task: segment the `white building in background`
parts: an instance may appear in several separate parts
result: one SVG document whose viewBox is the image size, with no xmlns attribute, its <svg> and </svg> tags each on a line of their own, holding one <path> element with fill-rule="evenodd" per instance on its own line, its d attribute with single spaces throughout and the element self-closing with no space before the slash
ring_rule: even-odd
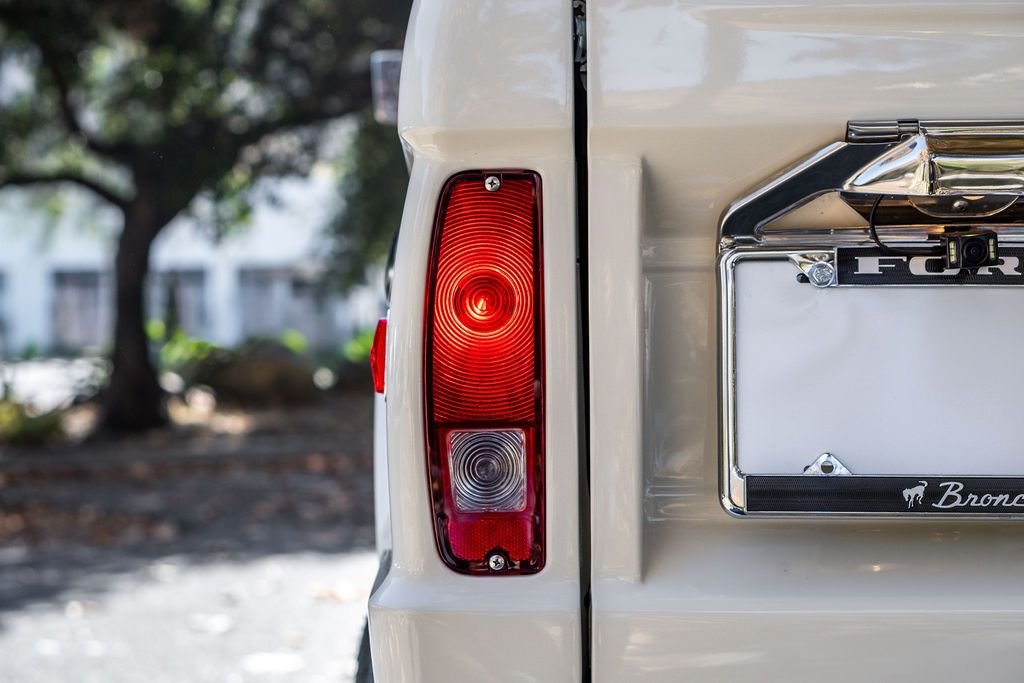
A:
<svg viewBox="0 0 1024 683">
<path fill-rule="evenodd" d="M 181 217 L 165 229 L 154 246 L 148 295 L 148 318 L 163 319 L 170 282 L 174 282 L 181 326 L 191 335 L 228 347 L 253 337 L 278 337 L 285 330 L 295 330 L 306 336 L 311 348 L 335 349 L 363 329 L 371 328 L 384 309 L 383 288 L 377 279 L 342 298 L 317 286 L 325 251 L 323 228 L 337 206 L 336 180 L 331 173 L 314 173 L 310 178 L 275 181 L 272 189 L 278 201 L 262 201 L 255 206 L 250 224 L 216 241 L 188 217 Z M 0 194 L 0 337 L 9 355 L 19 355 L 31 347 L 41 352 L 75 352 L 106 347 L 110 342 L 113 320 L 113 256 L 120 225 L 118 214 L 82 191 L 62 192 L 59 210 L 42 193 L 9 189 Z"/>
</svg>

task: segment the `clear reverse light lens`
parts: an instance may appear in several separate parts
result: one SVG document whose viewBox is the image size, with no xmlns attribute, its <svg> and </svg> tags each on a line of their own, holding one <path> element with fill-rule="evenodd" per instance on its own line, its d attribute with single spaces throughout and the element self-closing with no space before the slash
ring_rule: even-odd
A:
<svg viewBox="0 0 1024 683">
<path fill-rule="evenodd" d="M 520 429 L 501 430 L 454 430 L 448 434 L 449 463 L 453 498 L 457 509 L 461 512 L 520 512 L 526 507 L 526 439 L 524 431 Z"/>
</svg>

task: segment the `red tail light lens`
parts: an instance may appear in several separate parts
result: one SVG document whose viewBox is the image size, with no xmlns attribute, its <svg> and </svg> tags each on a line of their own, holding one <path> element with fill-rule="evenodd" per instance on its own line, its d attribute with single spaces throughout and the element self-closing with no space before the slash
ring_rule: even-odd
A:
<svg viewBox="0 0 1024 683">
<path fill-rule="evenodd" d="M 376 393 L 384 393 L 385 385 L 385 356 L 386 344 L 387 322 L 387 318 L 380 318 L 377 323 L 370 351 L 369 359 L 374 386 Z"/>
<path fill-rule="evenodd" d="M 427 294 L 425 366 L 429 468 L 439 551 L 448 566 L 466 573 L 532 573 L 541 570 L 544 560 L 543 346 L 541 268 L 540 179 L 530 172 L 471 172 L 452 177 L 443 190 L 436 221 Z"/>
<path fill-rule="evenodd" d="M 509 422 L 530 422 L 535 419 L 537 378 L 535 292 L 537 281 L 534 230 L 536 192 L 534 179 L 505 177 L 495 192 L 486 190 L 483 179 L 461 177 L 449 183 L 437 248 L 433 300 L 433 419 L 443 423 L 487 420 Z"/>
</svg>

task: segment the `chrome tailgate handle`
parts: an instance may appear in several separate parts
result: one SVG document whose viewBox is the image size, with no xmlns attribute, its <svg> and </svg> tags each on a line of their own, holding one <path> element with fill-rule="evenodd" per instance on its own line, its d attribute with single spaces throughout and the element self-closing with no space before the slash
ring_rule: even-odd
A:
<svg viewBox="0 0 1024 683">
<path fill-rule="evenodd" d="M 1002 125 L 965 130 L 964 126 L 921 126 L 920 131 L 908 136 L 897 145 L 851 177 L 842 189 L 848 192 L 913 196 L 996 194 L 1020 195 L 1024 192 L 1024 124 L 1015 126 Z"/>
<path fill-rule="evenodd" d="M 846 202 L 863 214 L 875 197 L 884 196 L 903 201 L 904 210 L 897 222 L 907 220 L 908 211 L 916 223 L 955 222 L 1020 223 L 1024 218 L 1019 199 L 1024 193 L 1024 121 L 900 121 L 848 122 L 846 140 L 833 143 L 733 205 L 723 215 L 721 237 L 734 240 L 756 239 L 765 225 L 822 194 L 838 191 Z"/>
</svg>

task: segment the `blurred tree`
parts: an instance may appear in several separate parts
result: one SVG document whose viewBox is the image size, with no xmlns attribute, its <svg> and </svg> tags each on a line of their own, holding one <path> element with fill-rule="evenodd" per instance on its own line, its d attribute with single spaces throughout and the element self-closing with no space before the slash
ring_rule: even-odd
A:
<svg viewBox="0 0 1024 683">
<path fill-rule="evenodd" d="M 181 322 L 179 308 L 179 288 L 176 274 L 172 273 L 168 275 L 165 300 L 163 320 L 166 337 L 170 337 L 181 331 Z"/>
<path fill-rule="evenodd" d="M 115 257 L 116 305 L 112 375 L 104 393 L 104 426 L 131 431 L 161 425 L 166 417 L 145 334 L 144 288 L 152 243 L 163 228 L 182 211 L 202 205 L 209 219 L 221 227 L 246 216 L 246 191 L 263 175 L 303 172 L 315 161 L 323 123 L 363 109 L 370 100 L 368 58 L 371 50 L 399 44 L 407 19 L 409 0 L 0 0 L 0 187 L 68 183 L 83 187 L 119 210 L 124 219 Z"/>
<path fill-rule="evenodd" d="M 330 262 L 333 283 L 343 290 L 363 282 L 367 273 L 368 266 L 382 263 L 387 255 L 391 242 L 400 223 L 408 181 L 408 174 L 400 142 L 393 126 L 381 125 L 374 120 L 370 107 L 363 111 L 353 142 L 348 151 L 348 162 L 341 188 L 343 209 L 329 226 L 328 233 L 332 252 Z"/>
</svg>

